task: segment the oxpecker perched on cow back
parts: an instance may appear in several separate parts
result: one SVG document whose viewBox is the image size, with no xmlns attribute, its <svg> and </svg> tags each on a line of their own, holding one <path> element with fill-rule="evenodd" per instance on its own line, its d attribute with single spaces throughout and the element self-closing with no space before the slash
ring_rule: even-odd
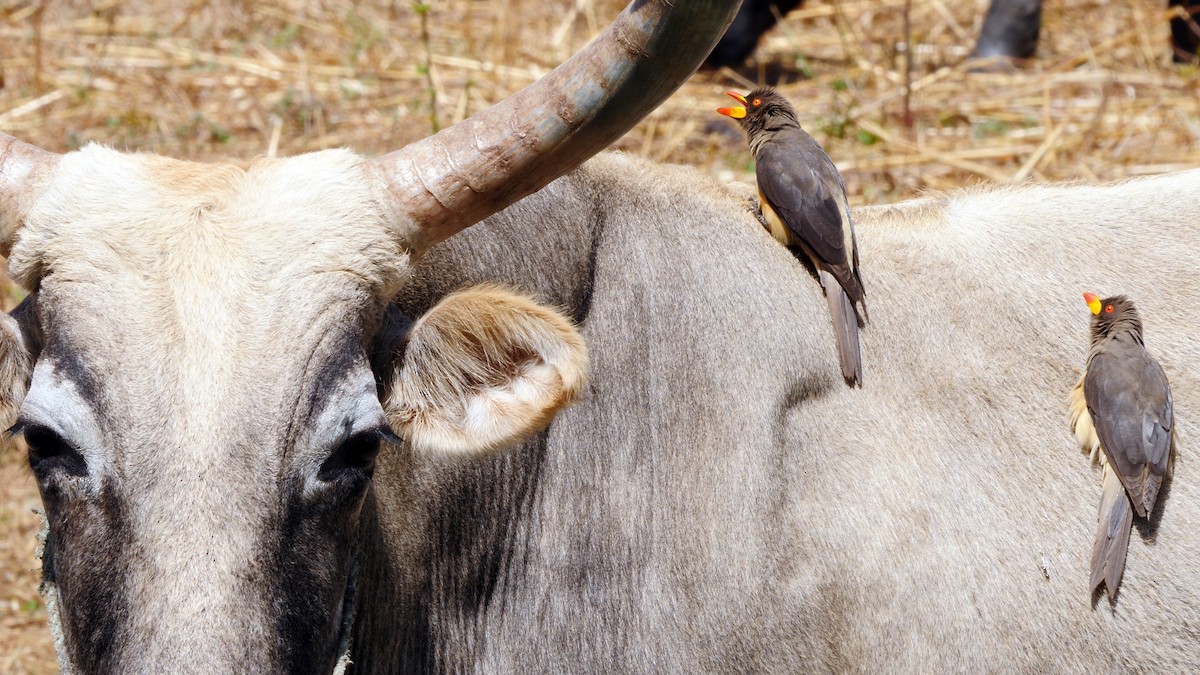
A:
<svg viewBox="0 0 1200 675">
<path fill-rule="evenodd" d="M 1142 519 L 1151 515 L 1168 466 L 1173 444 L 1173 407 L 1169 385 L 1163 369 L 1144 348 L 1141 321 L 1131 299 L 1120 295 L 1101 299 L 1093 293 L 1083 294 L 1093 314 L 1091 322 L 1091 346 L 1083 373 L 1070 398 L 1072 429 L 1084 450 L 1103 465 L 1102 493 L 1091 559 L 1090 589 L 1094 592 L 1103 581 L 1109 598 L 1114 598 L 1122 580 L 1134 511 Z"/>
<path fill-rule="evenodd" d="M 756 175 L 761 207 L 770 232 L 780 243 L 791 249 L 799 248 L 812 262 L 826 295 L 836 336 L 842 375 L 849 386 L 861 386 L 862 365 L 858 330 L 866 321 L 865 293 L 860 273 L 857 246 L 844 183 L 833 162 L 814 139 L 802 129 L 791 103 L 771 88 L 759 88 L 744 96 L 734 92 L 727 93 L 741 105 L 717 109 L 720 113 L 737 120 L 746 132 L 755 163 Z"/>
</svg>

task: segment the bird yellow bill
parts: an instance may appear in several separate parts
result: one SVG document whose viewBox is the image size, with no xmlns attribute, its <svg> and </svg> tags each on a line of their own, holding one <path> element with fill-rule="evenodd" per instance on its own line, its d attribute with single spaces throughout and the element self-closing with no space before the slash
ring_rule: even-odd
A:
<svg viewBox="0 0 1200 675">
<path fill-rule="evenodd" d="M 747 113 L 745 106 L 747 101 L 744 96 L 736 92 L 730 91 L 725 94 L 733 98 L 741 104 L 740 106 L 724 107 L 717 109 L 717 112 L 735 119 L 741 119 L 745 117 Z"/>
<path fill-rule="evenodd" d="M 1095 315 L 1099 315 L 1101 310 L 1101 304 L 1100 299 L 1096 294 L 1089 292 L 1084 292 L 1083 294 L 1085 301 L 1093 314 Z"/>
</svg>

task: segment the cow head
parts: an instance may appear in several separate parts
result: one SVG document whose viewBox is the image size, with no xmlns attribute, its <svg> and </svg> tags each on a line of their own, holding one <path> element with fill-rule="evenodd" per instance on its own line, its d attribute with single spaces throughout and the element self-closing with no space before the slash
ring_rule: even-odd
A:
<svg viewBox="0 0 1200 675">
<path fill-rule="evenodd" d="M 637 0 L 604 35 L 558 70 L 496 107 L 419 143 L 370 161 L 340 149 L 285 159 L 205 165 L 89 147 L 58 156 L 0 134 L 0 252 L 30 296 L 0 329 L 0 422 L 24 436 L 50 524 L 43 569 L 61 616 L 60 661 L 66 670 L 136 672 L 330 670 L 336 661 L 361 506 L 372 482 L 375 454 L 400 437 L 416 452 L 473 452 L 509 446 L 540 426 L 580 392 L 587 363 L 576 329 L 559 314 L 502 288 L 485 287 L 456 292 L 412 322 L 395 317 L 388 302 L 409 278 L 411 262 L 430 246 L 539 188 L 610 142 L 683 82 L 719 35 L 738 3 Z"/>
<path fill-rule="evenodd" d="M 469 451 L 508 445 L 578 394 L 585 352 L 572 326 L 549 310 L 496 288 L 474 289 L 450 296 L 410 327 L 392 359 L 368 358 L 384 327 L 386 301 L 405 275 L 407 255 L 381 226 L 386 220 L 361 161 L 349 152 L 331 152 L 243 167 L 200 166 L 91 148 L 59 158 L 27 214 L 9 263 L 14 276 L 35 293 L 6 326 L 4 348 L 14 407 L 28 378 L 14 428 L 24 435 L 50 523 L 45 576 L 58 587 L 71 659 L 84 670 L 124 670 L 143 659 L 176 671 L 178 657 L 287 670 L 333 653 L 356 522 L 380 443 L 395 434 L 410 439 L 415 449 Z M 293 651 L 269 654 L 247 648 L 246 636 L 264 633 L 260 617 L 271 617 Z M 198 635 L 234 652 L 188 655 L 188 646 Z"/>
</svg>

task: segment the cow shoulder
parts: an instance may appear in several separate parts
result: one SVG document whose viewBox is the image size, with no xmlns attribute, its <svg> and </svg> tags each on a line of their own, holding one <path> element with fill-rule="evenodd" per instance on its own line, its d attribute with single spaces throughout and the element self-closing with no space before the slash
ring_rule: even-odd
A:
<svg viewBox="0 0 1200 675">
<path fill-rule="evenodd" d="M 587 355 L 583 340 L 575 326 L 562 313 L 495 285 L 481 285 L 449 294 L 414 323 L 388 376 L 385 409 L 394 431 L 418 450 L 449 452 L 484 452 L 512 445 L 545 426 L 559 409 L 578 400 L 586 379 Z"/>
</svg>

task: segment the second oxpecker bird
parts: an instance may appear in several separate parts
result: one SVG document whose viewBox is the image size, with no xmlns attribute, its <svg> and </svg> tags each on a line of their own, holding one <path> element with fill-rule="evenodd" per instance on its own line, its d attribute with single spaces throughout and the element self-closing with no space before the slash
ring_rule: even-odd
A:
<svg viewBox="0 0 1200 675">
<path fill-rule="evenodd" d="M 771 88 L 760 88 L 745 96 L 732 92 L 727 93 L 741 105 L 717 109 L 720 113 L 737 120 L 746 132 L 755 163 L 756 177 L 762 211 L 771 233 L 784 246 L 800 249 L 812 262 L 825 293 L 834 327 L 843 377 L 850 386 L 861 386 L 862 376 L 859 329 L 866 321 L 865 294 L 860 273 L 855 235 L 843 181 L 833 162 L 814 139 L 802 129 L 791 103 Z"/>
<path fill-rule="evenodd" d="M 1121 295 L 1101 299 L 1091 292 L 1083 295 L 1093 315 L 1091 322 L 1091 346 L 1083 373 L 1070 398 L 1072 428 L 1081 446 L 1103 464 L 1102 493 L 1091 559 L 1090 589 L 1094 592 L 1103 581 L 1110 599 L 1116 595 L 1123 574 L 1134 512 L 1143 519 L 1152 513 L 1172 454 L 1174 422 L 1172 397 L 1164 369 L 1148 354 L 1143 342 L 1141 321 L 1132 301 Z"/>
</svg>

